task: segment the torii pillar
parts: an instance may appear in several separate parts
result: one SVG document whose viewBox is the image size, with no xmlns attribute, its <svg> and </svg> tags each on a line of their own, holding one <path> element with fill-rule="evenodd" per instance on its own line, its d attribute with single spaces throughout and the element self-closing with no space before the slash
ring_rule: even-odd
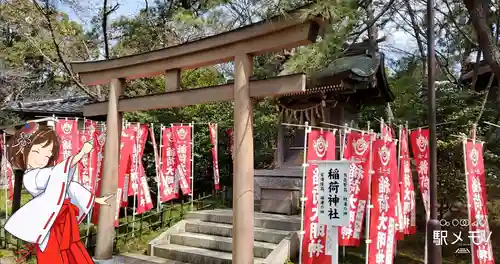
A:
<svg viewBox="0 0 500 264">
<path fill-rule="evenodd" d="M 253 107 L 250 95 L 249 80 L 253 70 L 252 56 L 245 54 L 235 56 L 234 66 L 235 64 L 234 99 L 234 148 L 233 171 L 233 241 L 232 245 L 233 257 L 233 263 L 250 264 L 254 263 L 253 247 L 254 235 L 254 197 L 254 166 L 253 123 Z"/>
<path fill-rule="evenodd" d="M 124 93 L 125 87 L 125 79 L 112 79 L 109 91 L 106 137 L 106 142 L 104 152 L 103 177 L 101 179 L 101 196 L 107 195 L 116 192 L 118 185 L 118 171 L 120 155 L 120 143 L 122 119 L 122 113 L 118 111 L 118 101 L 120 96 Z M 115 218 L 119 197 L 115 196 L 108 200 L 109 206 L 99 206 L 99 217 L 97 229 L 98 234 L 96 244 L 95 254 L 94 258 L 99 261 L 109 260 L 113 252 L 113 244 L 115 232 L 114 221 L 110 221 Z"/>
</svg>

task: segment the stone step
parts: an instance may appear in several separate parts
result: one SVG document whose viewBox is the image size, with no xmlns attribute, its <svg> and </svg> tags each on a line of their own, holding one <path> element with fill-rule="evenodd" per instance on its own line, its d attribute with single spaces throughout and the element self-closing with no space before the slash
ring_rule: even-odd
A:
<svg viewBox="0 0 500 264">
<path fill-rule="evenodd" d="M 188 246 L 213 250 L 227 252 L 232 252 L 232 238 L 229 237 L 215 236 L 203 234 L 183 232 L 184 233 L 180 233 L 171 235 L 170 239 L 170 243 L 173 244 Z M 254 244 L 254 256 L 260 258 L 265 258 L 275 249 L 277 245 L 275 244 L 263 242 L 259 242 L 255 241 Z"/>
<path fill-rule="evenodd" d="M 163 258 L 175 260 L 184 262 L 200 264 L 232 264 L 232 254 L 227 252 L 216 251 L 207 249 L 191 247 L 182 245 L 172 244 L 163 244 L 155 246 L 154 252 L 155 256 Z M 261 258 L 254 258 L 254 264 L 262 264 L 265 259 Z"/>
<path fill-rule="evenodd" d="M 210 222 L 206 222 L 198 220 L 187 220 L 185 228 L 186 232 L 197 233 L 209 235 L 219 236 L 226 237 L 232 237 L 232 225 L 228 224 Z M 274 230 L 270 229 L 258 228 L 254 228 L 254 239 L 255 241 L 272 243 L 277 244 L 288 235 L 291 231 Z"/>
<path fill-rule="evenodd" d="M 133 253 L 123 253 L 115 257 L 119 261 L 116 263 L 131 264 L 187 264 L 189 263 L 182 262 L 175 260 L 167 259 L 159 257 L 153 256 L 144 255 Z"/>
<path fill-rule="evenodd" d="M 272 214 L 254 212 L 254 227 L 269 229 L 281 230 L 290 231 L 296 231 L 300 230 L 300 216 L 291 216 Z M 217 209 L 213 210 L 193 211 L 188 213 L 185 219 L 195 219 L 207 222 L 211 222 L 227 224 L 232 224 L 232 210 Z"/>
</svg>

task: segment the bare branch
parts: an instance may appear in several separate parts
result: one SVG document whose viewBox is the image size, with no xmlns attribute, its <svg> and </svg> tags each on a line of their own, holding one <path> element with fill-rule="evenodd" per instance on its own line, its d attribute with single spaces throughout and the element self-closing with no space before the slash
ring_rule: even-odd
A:
<svg viewBox="0 0 500 264">
<path fill-rule="evenodd" d="M 63 56 L 62 52 L 58 43 L 56 39 L 55 31 L 52 22 L 52 20 L 49 13 L 43 10 L 43 8 L 39 6 L 36 0 L 33 0 L 33 3 L 39 12 L 42 14 L 46 21 L 49 28 L 50 33 L 52 42 L 56 51 L 56 53 L 66 72 L 70 78 L 76 85 L 77 87 L 85 93 L 92 98 L 96 99 L 96 95 L 91 92 L 79 82 L 77 78 L 74 75 L 69 66 L 66 62 Z"/>
<path fill-rule="evenodd" d="M 452 22 L 455 27 L 456 30 L 468 41 L 474 46 L 478 46 L 478 43 L 473 40 L 462 28 L 462 26 L 458 25 L 455 19 L 450 16 L 440 9 L 436 7 L 434 9 L 444 16 L 450 21 Z M 451 10 L 448 4 L 447 4 L 449 11 L 450 13 L 451 11 Z M 445 3 L 447 3 L 446 0 Z"/>
<path fill-rule="evenodd" d="M 375 24 L 391 7 L 395 1 L 396 0 L 390 0 L 382 9 L 380 13 L 378 15 L 374 17 L 375 18 L 369 22 L 364 28 L 357 32 L 350 35 L 354 35 L 354 39 L 353 39 L 351 44 L 345 49 L 344 48 L 344 53 L 345 51 L 350 49 L 354 43 L 356 43 L 359 38 L 365 32 L 370 28 L 375 25 Z"/>
<path fill-rule="evenodd" d="M 105 54 L 105 58 L 108 59 L 110 58 L 109 47 L 108 35 L 107 28 L 108 16 L 119 8 L 118 2 L 115 6 L 108 10 L 107 3 L 109 2 L 106 0 L 104 0 L 103 5 L 102 27 L 103 34 L 103 38 Z"/>
<path fill-rule="evenodd" d="M 409 1 L 410 0 L 404 0 L 411 22 L 411 25 L 414 31 L 414 34 L 418 47 L 422 62 L 422 73 L 426 73 L 426 58 L 425 56 L 423 43 L 420 37 L 419 31 L 419 27 L 415 18 L 415 14 L 413 10 Z"/>
</svg>

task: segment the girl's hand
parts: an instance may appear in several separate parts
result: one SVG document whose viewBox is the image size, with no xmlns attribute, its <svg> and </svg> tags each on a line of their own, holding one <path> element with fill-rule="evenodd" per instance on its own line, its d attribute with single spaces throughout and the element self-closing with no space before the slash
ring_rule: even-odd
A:
<svg viewBox="0 0 500 264">
<path fill-rule="evenodd" d="M 110 206 L 109 202 L 108 204 L 107 201 L 108 199 L 112 198 L 115 194 L 111 194 L 103 197 L 97 197 L 95 198 L 95 202 L 99 204 L 104 205 Z"/>
<path fill-rule="evenodd" d="M 93 145 L 93 140 L 88 140 L 90 141 L 85 142 L 81 150 L 81 151 L 83 154 L 87 154 L 91 152 L 94 146 Z"/>
</svg>

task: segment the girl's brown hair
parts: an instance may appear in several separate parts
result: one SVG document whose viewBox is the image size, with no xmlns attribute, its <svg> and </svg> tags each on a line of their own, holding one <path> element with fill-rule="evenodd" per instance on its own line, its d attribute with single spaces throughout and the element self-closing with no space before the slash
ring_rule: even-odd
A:
<svg viewBox="0 0 500 264">
<path fill-rule="evenodd" d="M 33 123 L 29 123 L 21 129 L 17 131 L 13 138 L 9 141 L 8 153 L 9 159 L 12 165 L 17 168 L 23 170 L 27 170 L 27 159 L 32 147 L 39 144 L 43 144 L 44 147 L 52 143 L 52 155 L 49 160 L 49 164 L 53 164 L 57 159 L 59 155 L 59 150 L 60 144 L 58 135 L 54 130 L 44 125 Z"/>
</svg>

